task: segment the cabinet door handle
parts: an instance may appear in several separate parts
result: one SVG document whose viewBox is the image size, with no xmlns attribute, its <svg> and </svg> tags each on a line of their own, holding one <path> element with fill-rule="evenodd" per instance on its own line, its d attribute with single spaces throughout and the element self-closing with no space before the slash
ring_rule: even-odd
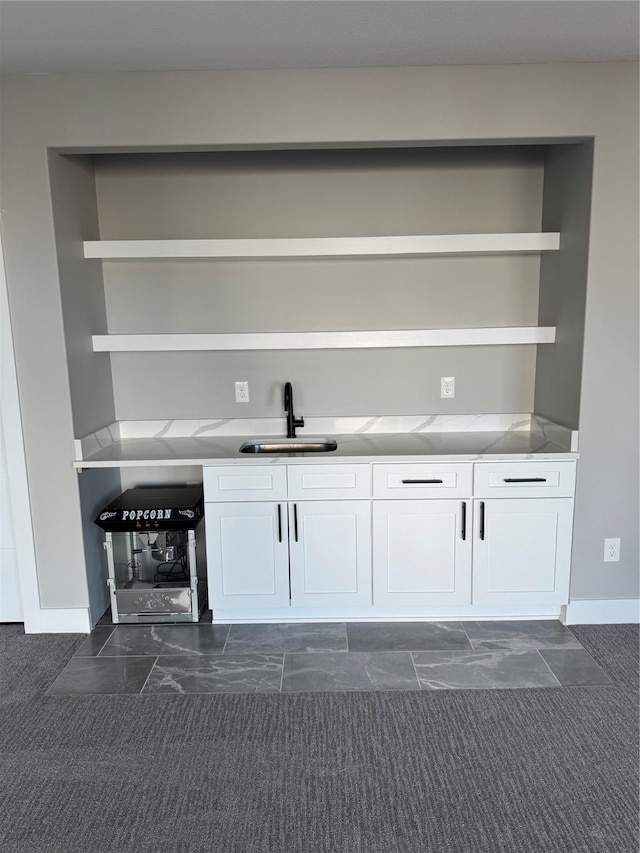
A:
<svg viewBox="0 0 640 853">
<path fill-rule="evenodd" d="M 506 483 L 526 483 L 543 482 L 547 482 L 546 478 L 538 477 L 532 478 L 505 478 L 502 480 Z"/>
<path fill-rule="evenodd" d="M 298 523 L 297 510 L 297 506 L 294 502 L 293 508 L 294 514 L 294 538 L 297 543 L 298 541 Z"/>
<path fill-rule="evenodd" d="M 462 501 L 461 508 L 462 515 L 461 530 L 461 537 L 463 541 L 466 540 L 466 501 Z"/>
<path fill-rule="evenodd" d="M 442 484 L 444 480 L 440 479 L 403 479 L 401 484 Z"/>
<path fill-rule="evenodd" d="M 281 510 L 281 506 L 279 503 L 277 506 L 278 528 L 278 540 L 281 544 L 282 540 L 282 529 Z"/>
<path fill-rule="evenodd" d="M 479 535 L 481 540 L 485 540 L 485 505 L 484 501 L 480 501 L 480 526 Z"/>
</svg>

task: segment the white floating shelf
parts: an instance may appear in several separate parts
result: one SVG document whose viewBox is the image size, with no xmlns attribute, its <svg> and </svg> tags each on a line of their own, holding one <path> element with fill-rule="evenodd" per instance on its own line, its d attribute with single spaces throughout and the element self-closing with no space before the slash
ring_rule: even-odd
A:
<svg viewBox="0 0 640 853">
<path fill-rule="evenodd" d="M 246 259 L 307 258 L 442 255 L 521 253 L 538 253 L 559 250 L 559 232 L 533 233 L 450 234 L 441 235 L 265 239 L 219 239 L 84 241 L 84 258 L 101 258 L 106 260 L 163 259 L 214 259 L 237 260 Z"/>
<path fill-rule="evenodd" d="M 539 344 L 555 342 L 556 327 L 501 327 L 489 328 L 414 330 L 306 332 L 191 334 L 128 334 L 94 335 L 92 339 L 94 352 L 225 350 L 272 350 L 415 347 Z"/>
</svg>

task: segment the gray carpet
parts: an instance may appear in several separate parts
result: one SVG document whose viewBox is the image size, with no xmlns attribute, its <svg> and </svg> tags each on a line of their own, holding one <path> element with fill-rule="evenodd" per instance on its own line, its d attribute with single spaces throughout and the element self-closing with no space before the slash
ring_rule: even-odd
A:
<svg viewBox="0 0 640 853">
<path fill-rule="evenodd" d="M 578 627 L 574 633 L 614 680 L 613 686 L 499 691 L 457 691 L 270 695 L 44 697 L 44 692 L 81 642 L 80 636 L 24 636 L 19 626 L 0 626 L 0 849 L 4 853 L 274 853 L 592 853 L 638 853 L 638 692 L 638 632 L 632 626 Z"/>
</svg>

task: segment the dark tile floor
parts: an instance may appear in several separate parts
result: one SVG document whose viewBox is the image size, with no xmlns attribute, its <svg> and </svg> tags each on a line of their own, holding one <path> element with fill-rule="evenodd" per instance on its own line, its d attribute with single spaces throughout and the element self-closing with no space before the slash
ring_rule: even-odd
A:
<svg viewBox="0 0 640 853">
<path fill-rule="evenodd" d="M 463 689 L 487 689 L 607 685 L 611 681 L 568 628 L 555 621 L 396 623 L 215 624 L 98 626 L 79 648 L 49 689 L 48 696 L 92 694 L 165 694 Z"/>
</svg>

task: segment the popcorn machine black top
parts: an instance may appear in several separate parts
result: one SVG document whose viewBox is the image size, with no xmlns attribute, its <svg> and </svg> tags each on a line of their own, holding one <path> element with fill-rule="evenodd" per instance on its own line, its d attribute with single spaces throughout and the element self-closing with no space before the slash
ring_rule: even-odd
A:
<svg viewBox="0 0 640 853">
<path fill-rule="evenodd" d="M 141 487 L 127 490 L 101 510 L 94 522 L 104 529 L 113 622 L 158 622 L 197 621 L 204 604 L 204 584 L 198 585 L 198 576 L 204 576 L 204 538 L 202 534 L 203 500 L 202 486 Z"/>
</svg>

